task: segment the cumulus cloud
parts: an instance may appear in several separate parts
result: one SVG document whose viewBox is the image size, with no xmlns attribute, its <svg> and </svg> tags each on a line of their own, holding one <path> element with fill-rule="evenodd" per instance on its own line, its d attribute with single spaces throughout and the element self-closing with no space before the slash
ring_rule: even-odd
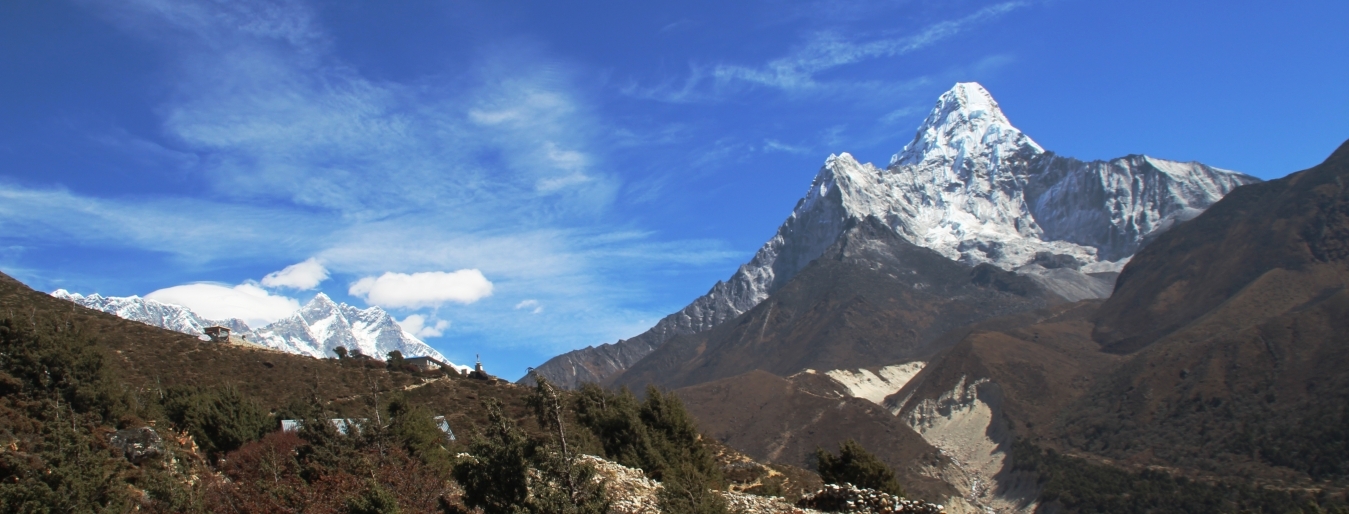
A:
<svg viewBox="0 0 1349 514">
<path fill-rule="evenodd" d="M 409 274 L 388 272 L 378 277 L 364 277 L 353 284 L 349 289 L 349 294 L 363 298 L 369 304 L 393 308 L 406 308 L 437 307 L 448 302 L 467 304 L 473 303 L 492 294 L 493 286 L 478 269 L 463 269 L 453 272 L 434 271 Z"/>
<path fill-rule="evenodd" d="M 300 290 L 311 290 L 317 287 L 319 283 L 329 278 L 329 272 L 317 259 L 311 258 L 301 262 L 288 266 L 281 270 L 270 273 L 263 278 L 261 282 L 263 286 L 276 288 L 285 287 Z"/>
<path fill-rule="evenodd" d="M 542 312 L 543 308 L 537 300 L 532 299 L 528 299 L 518 303 L 514 308 L 517 310 L 524 309 L 531 309 L 532 314 L 537 314 Z"/>
<path fill-rule="evenodd" d="M 197 283 L 181 285 L 157 290 L 146 295 L 146 299 L 187 307 L 202 317 L 215 320 L 234 318 L 241 318 L 252 327 L 260 327 L 292 314 L 301 307 L 296 299 L 272 294 L 256 284 L 251 282 L 233 286 L 214 283 Z"/>
<path fill-rule="evenodd" d="M 397 323 L 406 331 L 419 338 L 439 337 L 443 335 L 444 330 L 448 329 L 450 325 L 450 321 L 435 319 L 419 314 L 412 314 Z"/>
</svg>

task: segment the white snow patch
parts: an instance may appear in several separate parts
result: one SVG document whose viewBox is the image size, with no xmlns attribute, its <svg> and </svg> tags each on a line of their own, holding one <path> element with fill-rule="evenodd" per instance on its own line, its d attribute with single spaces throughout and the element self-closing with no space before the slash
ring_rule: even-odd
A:
<svg viewBox="0 0 1349 514">
<path fill-rule="evenodd" d="M 882 405 L 886 397 L 897 392 L 922 370 L 926 363 L 921 361 L 915 361 L 906 363 L 888 366 L 881 368 L 875 372 L 865 369 L 855 370 L 831 370 L 824 373 L 846 388 L 851 396 L 868 400 L 878 405 Z"/>
</svg>

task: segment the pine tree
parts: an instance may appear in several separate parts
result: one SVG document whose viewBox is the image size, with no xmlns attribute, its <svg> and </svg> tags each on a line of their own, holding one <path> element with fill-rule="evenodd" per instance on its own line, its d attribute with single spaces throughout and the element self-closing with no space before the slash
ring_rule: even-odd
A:
<svg viewBox="0 0 1349 514">
<path fill-rule="evenodd" d="M 605 483 L 595 480 L 595 471 L 593 467 L 578 461 L 568 443 L 562 405 L 557 389 L 542 377 L 535 375 L 536 389 L 526 400 L 535 412 L 540 428 L 549 435 L 535 456 L 534 463 L 542 480 L 533 487 L 534 498 L 530 509 L 536 513 L 603 514 L 609 510 L 610 503 L 605 492 Z"/>
<path fill-rule="evenodd" d="M 483 403 L 489 419 L 488 426 L 484 432 L 475 436 L 469 447 L 470 456 L 458 462 L 454 468 L 454 477 L 464 489 L 463 499 L 467 507 L 480 507 L 488 514 L 522 514 L 527 512 L 526 504 L 529 494 L 528 473 L 532 444 L 521 430 L 502 413 L 500 403 L 493 398 Z"/>
<path fill-rule="evenodd" d="M 394 371 L 403 371 L 405 364 L 405 359 L 400 350 L 393 350 L 387 353 L 387 358 L 386 365 L 387 369 Z"/>
<path fill-rule="evenodd" d="M 683 463 L 678 466 L 667 470 L 660 490 L 657 495 L 657 501 L 660 511 L 664 514 L 727 514 L 730 510 L 725 498 L 708 487 L 708 477 L 691 463 Z"/>
<path fill-rule="evenodd" d="M 411 404 L 405 397 L 399 395 L 390 399 L 387 405 L 390 424 L 388 429 L 390 436 L 410 454 L 429 467 L 448 476 L 452 467 L 452 457 L 446 446 L 448 437 L 437 425 L 430 411 L 423 406 Z"/>
<path fill-rule="evenodd" d="M 701 437 L 693 418 L 684 407 L 681 400 L 672 392 L 663 393 L 654 386 L 649 386 L 646 392 L 646 398 L 640 409 L 640 418 L 651 434 L 651 443 L 665 465 L 657 473 L 662 477 L 667 469 L 676 469 L 687 464 L 711 486 L 720 486 L 721 476 L 710 449 L 701 441 Z"/>
<path fill-rule="evenodd" d="M 861 488 L 873 489 L 899 496 L 904 496 L 905 492 L 896 479 L 893 471 L 882 461 L 866 450 L 854 440 L 848 439 L 840 444 L 838 457 L 822 449 L 817 448 L 816 452 L 818 472 L 825 483 L 840 484 L 848 483 Z"/>
</svg>

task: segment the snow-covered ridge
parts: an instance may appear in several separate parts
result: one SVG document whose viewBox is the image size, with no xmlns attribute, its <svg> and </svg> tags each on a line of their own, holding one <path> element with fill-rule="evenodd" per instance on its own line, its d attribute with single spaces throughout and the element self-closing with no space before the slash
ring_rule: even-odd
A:
<svg viewBox="0 0 1349 514">
<path fill-rule="evenodd" d="M 73 302 L 88 308 L 115 315 L 124 319 L 132 320 L 205 339 L 204 328 L 212 326 L 221 326 L 229 328 L 235 334 L 247 334 L 251 332 L 246 323 L 241 319 L 213 320 L 201 317 L 186 307 L 145 299 L 138 296 L 122 297 L 105 297 L 96 293 L 87 296 L 70 292 L 64 289 L 59 289 L 50 294 L 54 297 Z"/>
<path fill-rule="evenodd" d="M 914 137 L 884 170 L 857 161 L 846 153 L 828 158 L 815 181 L 837 183 L 844 210 L 853 217 L 877 216 L 908 240 L 969 264 L 990 263 L 1009 270 L 1028 264 L 1041 252 L 1072 256 L 1087 272 L 1118 271 L 1147 238 L 1201 212 L 1236 187 L 1258 181 L 1253 177 L 1192 162 L 1187 163 L 1136 155 L 1104 161 L 1084 162 L 1047 152 L 1009 122 L 989 93 L 977 83 L 960 83 L 942 96 Z"/>
<path fill-rule="evenodd" d="M 387 312 L 377 306 L 361 309 L 342 303 L 335 303 L 322 292 L 294 314 L 253 331 L 241 320 L 210 320 L 199 316 L 186 307 L 149 300 L 137 296 L 123 297 L 106 297 L 96 294 L 86 296 L 62 290 L 53 291 L 52 296 L 70 301 L 89 308 L 116 315 L 122 318 L 204 338 L 204 328 L 214 325 L 225 326 L 235 335 L 245 336 L 248 341 L 279 350 L 319 358 L 335 356 L 334 349 L 339 346 L 371 356 L 381 358 L 396 349 L 406 357 L 430 356 L 465 372 L 469 367 L 451 363 L 439 352 L 403 329 Z"/>
<path fill-rule="evenodd" d="M 874 216 L 885 221 L 907 240 L 968 264 L 991 263 L 1010 270 L 1032 263 L 1040 252 L 1072 256 L 1086 272 L 1117 271 L 1148 237 L 1197 215 L 1236 187 L 1259 180 L 1254 177 L 1193 162 L 1180 162 L 1139 155 L 1087 163 L 1048 152 L 1012 125 L 988 92 L 977 83 L 960 83 L 943 95 L 916 134 L 885 170 L 859 162 L 846 152 L 829 156 L 808 190 L 772 238 L 726 282 L 718 282 L 709 293 L 675 315 L 673 333 L 699 332 L 752 308 L 816 258 L 840 235 L 848 219 Z"/>
</svg>

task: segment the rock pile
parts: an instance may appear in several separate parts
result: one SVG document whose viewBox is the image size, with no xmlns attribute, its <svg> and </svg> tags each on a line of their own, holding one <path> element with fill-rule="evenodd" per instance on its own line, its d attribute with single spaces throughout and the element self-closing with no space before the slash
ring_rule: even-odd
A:
<svg viewBox="0 0 1349 514">
<path fill-rule="evenodd" d="M 827 484 L 821 490 L 806 496 L 797 502 L 798 507 L 814 509 L 822 511 L 875 514 L 911 513 L 930 514 L 945 514 L 944 507 L 940 505 L 907 499 L 871 489 L 861 489 L 849 484 L 841 485 Z"/>
<path fill-rule="evenodd" d="M 722 492 L 722 496 L 726 499 L 731 512 L 746 514 L 818 514 L 818 511 L 796 506 L 784 498 L 759 496 L 740 492 Z"/>
<path fill-rule="evenodd" d="M 112 434 L 109 439 L 110 446 L 122 451 L 126 459 L 137 465 L 147 460 L 156 458 L 166 453 L 163 441 L 152 427 L 141 427 L 119 430 Z"/>
<path fill-rule="evenodd" d="M 642 470 L 628 467 L 593 456 L 581 455 L 578 459 L 595 467 L 597 478 L 606 480 L 608 492 L 613 503 L 610 512 L 614 514 L 660 514 L 656 499 L 658 491 L 662 487 L 660 483 L 645 476 Z M 721 491 L 732 511 L 747 514 L 818 514 L 813 510 L 796 506 L 781 497 L 764 497 L 743 493 Z"/>
<path fill-rule="evenodd" d="M 823 489 L 804 497 L 794 505 L 784 498 L 759 496 L 739 492 L 721 491 L 732 511 L 747 514 L 817 514 L 821 511 L 867 514 L 946 514 L 941 505 L 906 499 L 870 489 L 860 489 L 850 485 L 826 485 Z M 604 480 L 613 503 L 610 512 L 614 514 L 659 514 L 656 498 L 662 484 L 645 476 L 642 470 L 623 466 L 614 462 L 588 455 L 581 455 L 578 459 L 596 468 L 596 478 Z"/>
<path fill-rule="evenodd" d="M 613 501 L 610 512 L 616 514 L 660 514 L 656 502 L 656 494 L 661 484 L 647 477 L 641 469 L 629 468 L 614 462 L 590 455 L 580 455 L 579 460 L 595 467 L 597 478 L 605 480 L 607 491 Z"/>
</svg>

